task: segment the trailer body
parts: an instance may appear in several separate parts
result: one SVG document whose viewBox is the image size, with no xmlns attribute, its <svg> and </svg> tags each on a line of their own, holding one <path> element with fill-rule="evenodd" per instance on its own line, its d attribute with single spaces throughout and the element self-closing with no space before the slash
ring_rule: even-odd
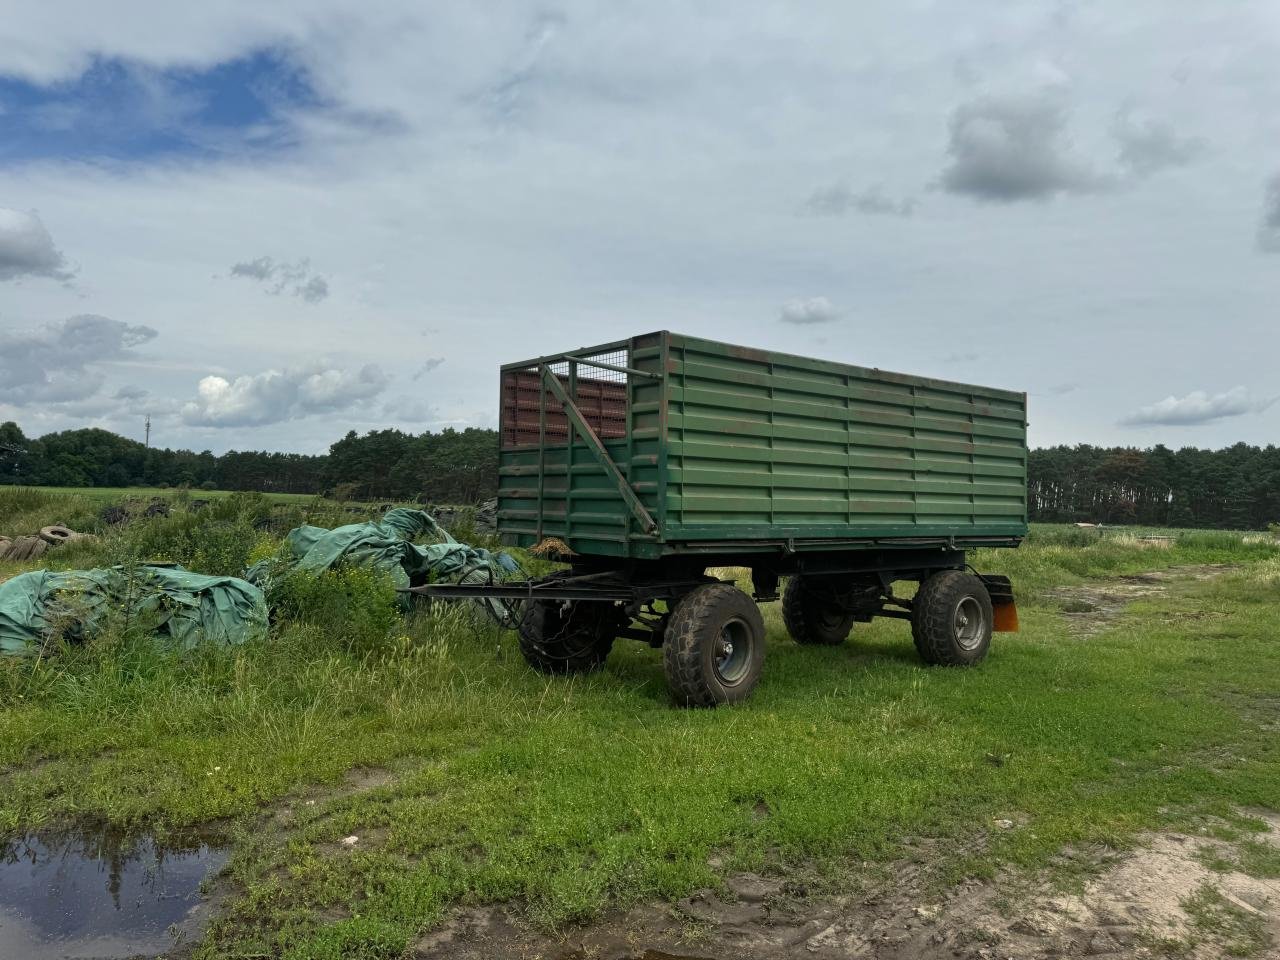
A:
<svg viewBox="0 0 1280 960">
<path fill-rule="evenodd" d="M 534 581 L 424 585 L 411 590 L 438 599 L 481 599 L 519 632 L 520 650 L 529 664 L 544 673 L 565 674 L 599 670 L 619 636 L 662 648 L 665 672 L 678 704 L 710 707 L 749 697 L 762 671 L 766 631 L 757 603 L 780 599 L 787 632 L 798 644 L 843 644 L 856 623 L 886 616 L 910 621 L 916 650 L 927 664 L 970 667 L 985 658 L 994 631 L 1017 629 L 1016 607 L 1008 578 L 972 572 L 966 551 L 982 546 L 1016 547 L 1026 534 L 1026 394 L 746 348 L 663 331 L 504 366 L 501 371 L 498 530 L 503 542 L 565 563 L 565 569 Z M 753 594 L 714 574 L 719 567 L 749 568 Z M 914 597 L 894 594 L 899 580 L 918 583 Z"/>
<path fill-rule="evenodd" d="M 504 544 L 529 548 L 554 538 L 577 557 L 652 560 L 695 553 L 710 558 L 948 547 L 1015 546 L 1026 535 L 1026 394 L 748 348 L 662 331 L 506 366 L 501 372 L 498 531 Z"/>
</svg>

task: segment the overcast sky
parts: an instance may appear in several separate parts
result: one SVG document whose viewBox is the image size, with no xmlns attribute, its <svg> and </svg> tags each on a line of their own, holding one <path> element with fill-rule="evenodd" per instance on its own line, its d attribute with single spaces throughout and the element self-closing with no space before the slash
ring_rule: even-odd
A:
<svg viewBox="0 0 1280 960">
<path fill-rule="evenodd" d="M 148 412 L 157 445 L 320 452 L 349 429 L 495 425 L 498 364 L 663 328 L 756 346 L 1029 391 L 1032 443 L 1213 444 L 1280 440 L 1280 2 L 842 3 L 418 3 L 202 3 L 7 3 L 0 21 L 0 420 L 13 419 L 30 435 L 93 424 L 139 438 Z"/>
</svg>

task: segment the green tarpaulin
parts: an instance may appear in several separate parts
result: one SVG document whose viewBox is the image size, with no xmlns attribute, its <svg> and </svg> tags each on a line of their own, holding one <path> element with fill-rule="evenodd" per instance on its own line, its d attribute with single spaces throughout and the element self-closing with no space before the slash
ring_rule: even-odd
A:
<svg viewBox="0 0 1280 960">
<path fill-rule="evenodd" d="M 155 628 L 157 636 L 170 639 L 177 648 L 188 649 L 202 642 L 236 644 L 265 635 L 268 625 L 267 607 L 261 590 L 243 579 L 195 574 L 179 567 L 145 565 L 72 571 L 35 570 L 16 576 L 0 585 L 0 654 L 19 655 L 35 653 L 49 636 L 58 635 L 72 641 L 83 641 L 102 629 L 109 615 L 118 617 L 126 613 Z"/>
<path fill-rule="evenodd" d="M 246 578 L 255 584 L 265 585 L 269 577 L 296 570 L 317 572 L 329 569 L 341 562 L 372 566 L 389 574 L 399 589 L 407 588 L 413 581 L 473 579 L 480 575 L 497 579 L 520 568 L 507 553 L 496 553 L 457 542 L 425 511 L 394 507 L 379 521 L 350 524 L 331 529 L 306 525 L 293 529 L 286 538 L 282 557 L 259 562 L 247 571 Z M 423 545 L 412 542 L 421 536 L 439 537 L 443 542 Z"/>
</svg>

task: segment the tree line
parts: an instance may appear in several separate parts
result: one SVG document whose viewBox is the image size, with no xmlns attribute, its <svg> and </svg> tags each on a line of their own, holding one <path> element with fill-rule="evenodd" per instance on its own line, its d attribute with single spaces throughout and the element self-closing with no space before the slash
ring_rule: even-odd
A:
<svg viewBox="0 0 1280 960">
<path fill-rule="evenodd" d="M 29 440 L 13 422 L 0 423 L 0 483 L 75 487 L 188 486 L 195 488 L 326 494 L 348 499 L 473 503 L 496 495 L 498 439 L 494 430 L 472 428 L 414 435 L 393 429 L 347 434 L 322 455 L 232 451 L 224 454 L 149 448 L 137 442 L 100 429 L 70 430 Z M 1259 529 L 1280 521 L 1280 448 L 1238 444 L 1220 450 L 1071 446 L 1032 450 L 1027 464 L 1030 519 L 1045 522 L 1090 522 L 1160 526 Z"/>
<path fill-rule="evenodd" d="M 232 451 L 222 454 L 155 448 L 101 429 L 70 430 L 28 439 L 14 422 L 0 423 L 0 484 L 78 487 L 185 486 L 195 489 L 327 494 L 347 499 L 472 503 L 497 495 L 497 434 L 494 430 L 473 428 L 415 435 L 396 430 L 372 431 L 361 437 L 352 431 L 332 445 L 327 455 L 312 455 L 257 451 Z"/>
<path fill-rule="evenodd" d="M 1239 443 L 1216 451 L 1187 447 L 1175 451 L 1161 444 L 1147 450 L 1081 445 L 1032 450 L 1028 461 L 1028 494 L 1031 519 L 1049 522 L 1091 522 L 1179 527 L 1259 529 L 1280 521 L 1280 448 Z"/>
</svg>

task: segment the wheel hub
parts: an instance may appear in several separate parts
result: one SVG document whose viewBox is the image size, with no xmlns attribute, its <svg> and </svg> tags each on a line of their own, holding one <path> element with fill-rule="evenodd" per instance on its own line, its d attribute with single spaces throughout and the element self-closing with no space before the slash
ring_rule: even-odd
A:
<svg viewBox="0 0 1280 960">
<path fill-rule="evenodd" d="M 982 644 L 985 627 L 985 620 L 982 609 L 975 597 L 969 596 L 963 598 L 957 603 L 952 620 L 953 635 L 958 646 L 965 650 L 973 650 Z"/>
<path fill-rule="evenodd" d="M 727 685 L 733 685 L 742 680 L 749 672 L 752 642 L 744 623 L 736 619 L 730 621 L 723 626 L 714 648 L 714 670 L 720 681 Z"/>
</svg>

